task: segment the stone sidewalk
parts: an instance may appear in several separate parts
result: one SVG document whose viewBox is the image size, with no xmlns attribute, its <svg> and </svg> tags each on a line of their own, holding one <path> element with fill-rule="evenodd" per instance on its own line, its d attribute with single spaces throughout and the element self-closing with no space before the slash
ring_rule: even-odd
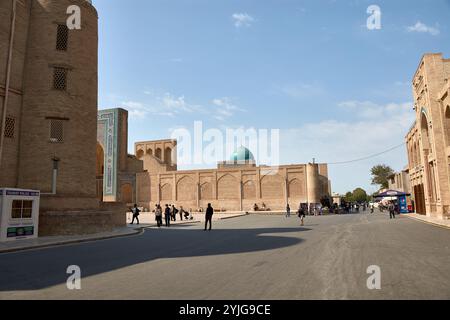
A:
<svg viewBox="0 0 450 320">
<path fill-rule="evenodd" d="M 406 216 L 409 218 L 424 222 L 429 224 L 445 228 L 450 229 L 450 220 L 443 220 L 435 218 L 425 216 L 414 213 L 410 214 L 404 214 L 404 216 Z"/>
</svg>

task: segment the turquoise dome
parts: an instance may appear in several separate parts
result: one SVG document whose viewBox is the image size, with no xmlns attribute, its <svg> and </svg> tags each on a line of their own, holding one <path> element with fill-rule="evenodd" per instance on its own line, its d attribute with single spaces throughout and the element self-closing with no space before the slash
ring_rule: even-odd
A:
<svg viewBox="0 0 450 320">
<path fill-rule="evenodd" d="M 254 161 L 254 157 L 252 153 L 248 149 L 244 147 L 240 147 L 233 153 L 230 160 L 234 162 L 246 161 L 246 162 L 250 161 Z"/>
</svg>

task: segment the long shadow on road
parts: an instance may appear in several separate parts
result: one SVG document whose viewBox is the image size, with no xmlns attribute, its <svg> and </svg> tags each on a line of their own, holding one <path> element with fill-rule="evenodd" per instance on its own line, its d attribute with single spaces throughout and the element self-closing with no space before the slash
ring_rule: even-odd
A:
<svg viewBox="0 0 450 320">
<path fill-rule="evenodd" d="M 37 290 L 60 284 L 64 284 L 69 276 L 66 272 L 68 266 L 75 265 L 80 267 L 83 278 L 158 259 L 169 258 L 197 257 L 255 252 L 276 249 L 295 245 L 303 241 L 297 233 L 311 230 L 306 228 L 271 228 L 249 229 L 225 229 L 206 232 L 191 228 L 176 227 L 172 229 L 149 229 L 141 236 L 108 240 L 32 251 L 6 254 L 0 254 L 0 291 Z"/>
</svg>

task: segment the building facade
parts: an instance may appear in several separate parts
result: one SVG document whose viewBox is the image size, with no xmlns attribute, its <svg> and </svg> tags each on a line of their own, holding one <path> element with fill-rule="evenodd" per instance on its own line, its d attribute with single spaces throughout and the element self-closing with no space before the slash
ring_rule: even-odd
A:
<svg viewBox="0 0 450 320">
<path fill-rule="evenodd" d="M 450 216 L 450 100 L 449 96 L 450 90 L 450 59 L 444 59 L 442 54 L 425 54 L 420 63 L 413 80 L 414 106 L 416 114 L 416 120 L 406 137 L 409 165 L 409 171 L 412 191 L 414 195 L 415 207 L 417 213 L 447 220 Z"/>
<path fill-rule="evenodd" d="M 400 172 L 398 172 L 388 177 L 388 184 L 389 182 L 388 190 L 393 190 L 409 194 L 412 194 L 411 187 L 411 185 L 409 173 L 409 169 L 405 169 Z"/>
<path fill-rule="evenodd" d="M 40 234 L 89 233 L 111 228 L 117 223 L 124 224 L 125 220 L 118 216 L 112 205 L 105 207 L 98 200 L 96 186 L 97 109 L 98 23 L 97 11 L 88 0 L 1 0 L 0 5 L 0 125 L 1 129 L 0 150 L 0 187 L 41 190 L 40 223 Z M 75 4 L 81 11 L 81 30 L 70 30 L 67 26 L 67 8 Z"/>
<path fill-rule="evenodd" d="M 217 169 L 205 170 L 189 170 L 183 171 L 177 170 L 175 157 L 176 153 L 176 141 L 172 140 L 153 141 L 139 142 L 135 144 L 136 157 L 144 161 L 144 172 L 137 175 L 138 197 L 137 202 L 141 206 L 152 210 L 156 204 L 174 204 L 188 210 L 204 210 L 210 202 L 217 211 L 253 211 L 255 204 L 262 209 L 277 211 L 284 210 L 288 203 L 294 211 L 301 204 L 319 204 L 324 196 L 330 196 L 330 183 L 328 179 L 328 168 L 326 164 L 309 164 L 289 165 L 277 167 L 256 166 L 252 153 L 247 149 L 242 147 L 235 153 L 230 161 L 219 163 Z"/>
</svg>

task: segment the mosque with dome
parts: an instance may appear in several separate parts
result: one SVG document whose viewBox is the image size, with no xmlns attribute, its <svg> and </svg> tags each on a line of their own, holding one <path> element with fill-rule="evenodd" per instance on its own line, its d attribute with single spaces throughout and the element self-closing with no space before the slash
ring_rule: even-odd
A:
<svg viewBox="0 0 450 320">
<path fill-rule="evenodd" d="M 133 199 L 139 206 L 151 210 L 157 204 L 174 204 L 178 207 L 182 205 L 185 210 L 202 211 L 210 202 L 216 210 L 224 212 L 237 211 L 253 211 L 256 204 L 259 208 L 274 211 L 285 210 L 288 203 L 293 210 L 304 204 L 312 205 L 320 203 L 322 198 L 331 194 L 331 184 L 328 177 L 328 164 L 309 163 L 305 164 L 282 165 L 276 167 L 258 166 L 251 151 L 243 147 L 238 148 L 229 161 L 219 162 L 217 168 L 200 170 L 178 170 L 176 163 L 176 140 L 159 140 L 155 141 L 136 142 L 135 147 L 135 157 L 143 162 L 144 172 L 136 173 L 135 187 Z"/>
</svg>

